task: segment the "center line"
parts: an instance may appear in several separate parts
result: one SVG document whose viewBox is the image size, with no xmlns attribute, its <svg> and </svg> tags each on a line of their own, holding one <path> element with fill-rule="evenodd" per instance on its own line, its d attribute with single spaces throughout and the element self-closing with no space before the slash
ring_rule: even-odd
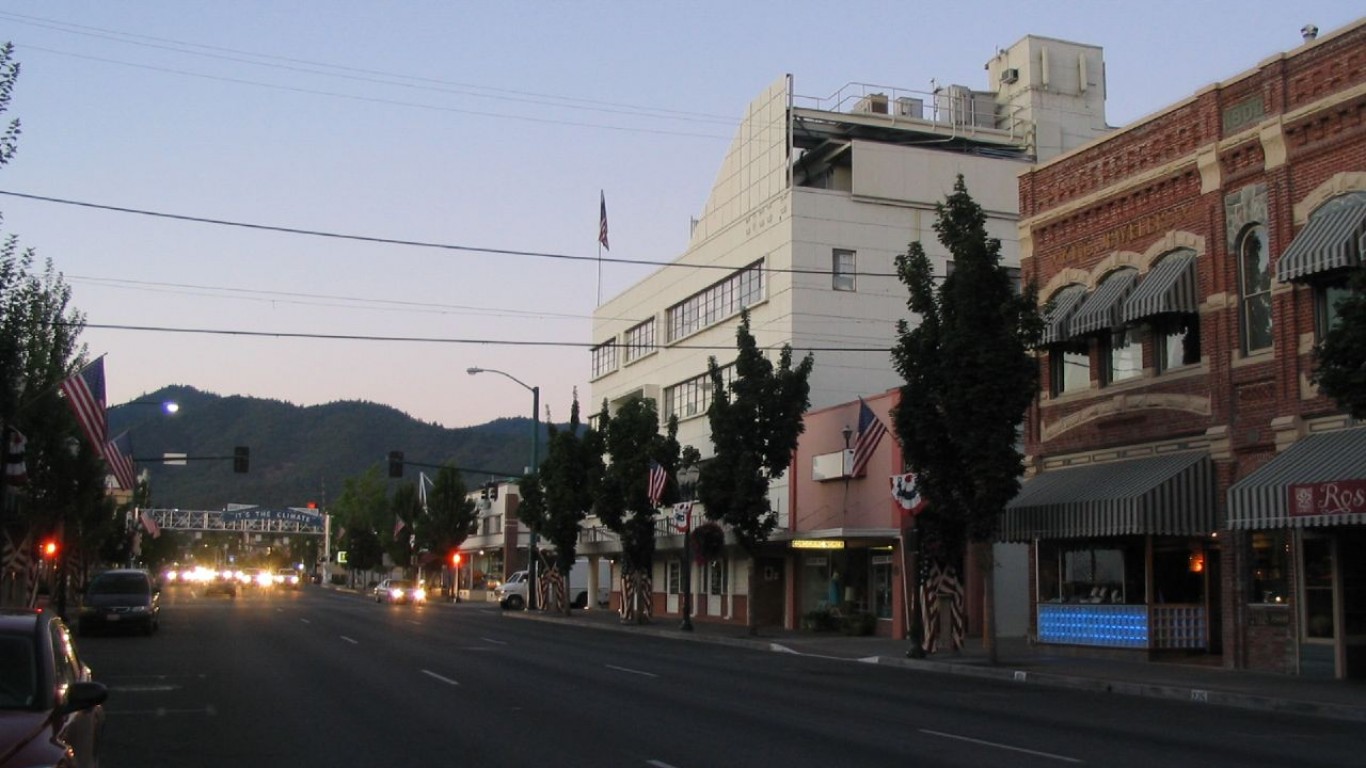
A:
<svg viewBox="0 0 1366 768">
<path fill-rule="evenodd" d="M 358 641 L 354 639 L 347 636 L 340 636 L 342 640 L 343 640 L 352 644 L 358 644 Z"/>
<path fill-rule="evenodd" d="M 655 678 L 658 678 L 657 674 L 647 672 L 608 664 L 604 667 L 615 670 L 627 673 Z"/>
<path fill-rule="evenodd" d="M 925 729 L 919 729 L 921 733 L 934 736 L 967 742 L 989 747 L 1032 755 L 1072 763 L 1081 763 L 1083 760 L 1039 751 L 958 735 Z"/>
<path fill-rule="evenodd" d="M 459 686 L 460 684 L 456 681 L 436 673 L 429 670 L 424 669 L 420 672 L 435 679 L 453 686 Z"/>
</svg>

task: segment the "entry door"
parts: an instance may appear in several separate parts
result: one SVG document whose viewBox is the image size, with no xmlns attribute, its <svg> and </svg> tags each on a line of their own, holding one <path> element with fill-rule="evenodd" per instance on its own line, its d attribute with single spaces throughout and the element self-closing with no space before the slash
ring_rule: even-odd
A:
<svg viewBox="0 0 1366 768">
<path fill-rule="evenodd" d="M 1353 556 L 1366 546 L 1366 529 L 1359 526 L 1344 526 L 1323 531 L 1305 531 L 1302 538 L 1303 588 L 1302 630 L 1300 659 L 1301 674 L 1307 676 L 1366 679 L 1366 558 Z"/>
<path fill-rule="evenodd" d="M 1366 551 L 1366 528 L 1357 526 L 1340 527 L 1336 537 L 1339 573 L 1338 585 L 1340 592 L 1342 639 L 1340 677 L 1366 680 L 1366 558 L 1358 554 Z"/>
</svg>

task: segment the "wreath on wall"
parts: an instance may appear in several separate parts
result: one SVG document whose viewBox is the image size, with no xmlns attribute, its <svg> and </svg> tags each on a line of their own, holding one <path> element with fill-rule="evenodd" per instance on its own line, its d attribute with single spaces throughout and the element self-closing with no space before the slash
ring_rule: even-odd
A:
<svg viewBox="0 0 1366 768">
<path fill-rule="evenodd" d="M 698 563 L 704 563 L 719 559 L 724 554 L 725 537 L 724 530 L 715 522 L 708 522 L 696 528 L 692 533 L 693 541 L 693 550 Z"/>
</svg>

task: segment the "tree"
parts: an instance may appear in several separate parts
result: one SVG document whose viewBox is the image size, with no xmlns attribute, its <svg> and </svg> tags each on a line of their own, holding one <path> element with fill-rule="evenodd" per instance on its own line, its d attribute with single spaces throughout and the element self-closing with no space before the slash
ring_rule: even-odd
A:
<svg viewBox="0 0 1366 768">
<path fill-rule="evenodd" d="M 409 481 L 398 484 L 389 500 L 393 523 L 385 528 L 387 534 L 385 550 L 392 562 L 407 571 L 412 566 L 416 525 L 422 513 L 422 509 L 416 484 Z"/>
<path fill-rule="evenodd" d="M 905 319 L 898 321 L 898 341 L 891 358 L 906 382 L 892 416 L 898 439 L 928 507 L 917 522 L 926 558 L 943 566 L 961 562 L 968 541 L 984 546 L 984 640 L 991 660 L 995 662 L 993 568 L 989 545 L 1006 504 L 1017 494 L 1024 460 L 1017 447 L 1019 426 L 1037 390 L 1038 366 L 1031 352 L 1042 328 L 1033 285 L 1017 293 L 1012 275 L 1001 263 L 999 241 L 986 235 L 984 211 L 969 195 L 961 174 L 946 202 L 936 205 L 938 238 L 951 255 L 954 268 L 936 290 L 930 261 L 919 242 L 911 243 L 907 253 L 897 257 L 897 274 L 908 290 L 908 309 L 921 320 L 913 329 Z"/>
<path fill-rule="evenodd" d="M 1313 380 L 1324 394 L 1332 398 L 1356 419 L 1366 418 L 1366 264 L 1353 273 L 1349 283 L 1350 293 L 1336 304 L 1337 320 L 1315 347 L 1315 366 Z"/>
<path fill-rule="evenodd" d="M 518 509 L 518 517 L 535 533 L 555 546 L 555 568 L 563 577 L 569 574 L 577 557 L 576 549 L 581 524 L 592 507 L 604 471 L 602 438 L 598 432 L 591 429 L 581 431 L 579 402 L 576 395 L 571 407 L 570 421 L 564 431 L 548 423 L 547 455 L 538 472 L 523 478 L 521 485 L 522 499 Z M 561 579 L 555 603 L 567 616 L 571 609 L 565 584 Z"/>
<path fill-rule="evenodd" d="M 670 417 L 664 435 L 660 434 L 658 417 L 654 401 L 646 398 L 628 399 L 613 415 L 605 401 L 597 424 L 602 436 L 599 444 L 612 459 L 603 470 L 594 509 L 605 525 L 620 536 L 622 548 L 622 611 L 625 622 L 648 623 L 652 610 L 652 572 L 658 510 L 649 498 L 648 485 L 652 462 L 659 465 L 666 474 L 666 487 L 659 502 L 672 503 L 678 496 L 673 474 L 681 453 L 677 439 L 677 417 Z"/>
<path fill-rule="evenodd" d="M 374 465 L 361 475 L 345 479 L 342 492 L 332 507 L 338 525 L 345 530 L 341 547 L 347 552 L 347 567 L 354 572 L 369 572 L 381 566 L 384 550 L 378 532 L 378 526 L 392 523 L 392 517 L 388 515 L 385 481 L 380 475 L 379 465 Z"/>
<path fill-rule="evenodd" d="M 715 356 L 709 358 L 708 369 L 713 391 L 708 416 L 715 456 L 701 465 L 697 496 L 708 519 L 723 522 L 750 559 L 748 595 L 754 599 L 756 555 L 777 524 L 768 496 L 769 483 L 783 477 L 804 427 L 803 415 L 809 406 L 809 377 L 815 360 L 809 354 L 794 368 L 789 344 L 782 347 L 776 367 L 758 348 L 750 329 L 749 312 L 743 311 L 736 335 L 738 352 L 732 381 L 728 386 Z M 757 629 L 752 602 L 745 620 L 751 633 Z"/>
<path fill-rule="evenodd" d="M 441 555 L 444 561 L 448 554 L 458 549 L 468 537 L 476 532 L 478 523 L 478 510 L 475 502 L 469 496 L 467 487 L 459 470 L 452 466 L 443 466 L 438 470 L 427 497 L 426 511 L 417 518 L 415 533 L 419 546 Z"/>
</svg>

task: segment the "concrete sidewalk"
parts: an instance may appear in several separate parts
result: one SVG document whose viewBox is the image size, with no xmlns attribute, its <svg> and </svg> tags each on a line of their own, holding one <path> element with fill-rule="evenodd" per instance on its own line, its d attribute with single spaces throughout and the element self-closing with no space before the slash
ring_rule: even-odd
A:
<svg viewBox="0 0 1366 768">
<path fill-rule="evenodd" d="M 960 654 L 945 651 L 920 659 L 908 658 L 909 642 L 878 637 L 856 637 L 828 632 L 793 631 L 765 626 L 752 636 L 742 627 L 694 620 L 692 632 L 681 631 L 676 617 L 656 618 L 650 625 L 623 625 L 616 613 L 606 610 L 575 610 L 572 617 L 524 611 L 503 611 L 504 617 L 515 620 L 535 620 L 631 634 L 837 659 L 919 671 L 973 676 L 1014 683 L 1163 698 L 1212 705 L 1366 722 L 1366 682 L 1311 679 L 1287 675 L 1229 670 L 1209 663 L 1209 657 L 1194 656 L 1184 661 L 1130 661 L 1069 655 L 1062 648 L 1029 645 L 1023 638 L 1002 638 L 997 645 L 997 664 L 990 664 L 980 640 L 971 640 Z M 455 607 L 489 608 L 485 603 L 457 603 Z"/>
</svg>

